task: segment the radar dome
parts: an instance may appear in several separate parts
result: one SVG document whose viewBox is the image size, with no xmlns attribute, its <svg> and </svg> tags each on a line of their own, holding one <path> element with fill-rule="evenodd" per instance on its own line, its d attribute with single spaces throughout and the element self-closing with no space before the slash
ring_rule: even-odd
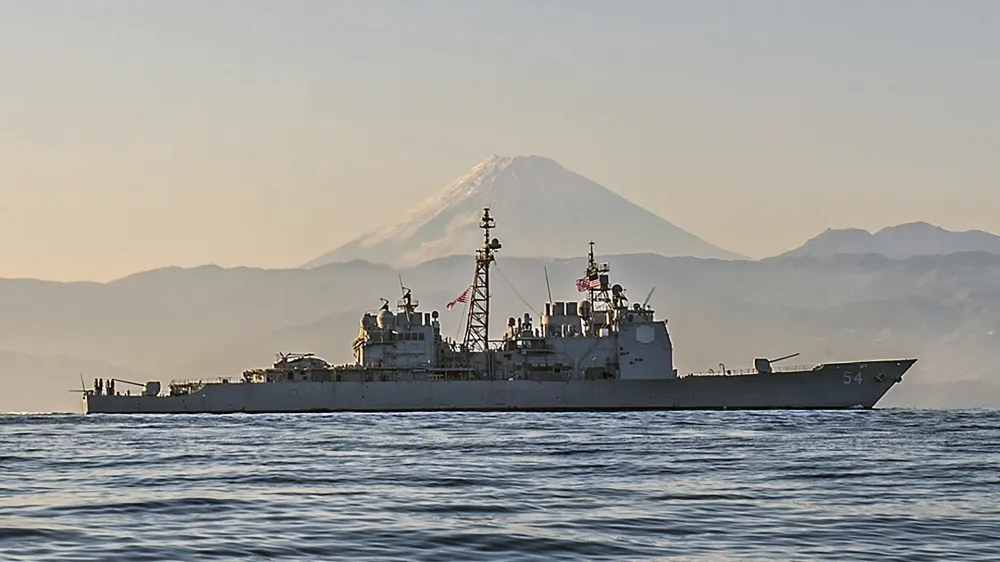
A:
<svg viewBox="0 0 1000 562">
<path fill-rule="evenodd" d="M 361 327 L 367 330 L 373 330 L 376 326 L 376 318 L 372 315 L 368 313 L 365 313 L 360 320 Z"/>
<path fill-rule="evenodd" d="M 377 324 L 379 328 L 384 329 L 393 329 L 395 326 L 395 317 L 393 313 L 387 310 L 380 310 L 377 316 Z"/>
</svg>

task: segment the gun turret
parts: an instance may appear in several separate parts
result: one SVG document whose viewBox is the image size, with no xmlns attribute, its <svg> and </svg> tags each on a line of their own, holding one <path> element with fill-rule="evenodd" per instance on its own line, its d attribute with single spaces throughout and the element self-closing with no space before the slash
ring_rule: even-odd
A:
<svg viewBox="0 0 1000 562">
<path fill-rule="evenodd" d="M 772 363 L 774 363 L 798 356 L 801 353 L 795 353 L 771 360 L 766 358 L 754 358 L 754 366 L 758 373 L 773 373 Z"/>
</svg>

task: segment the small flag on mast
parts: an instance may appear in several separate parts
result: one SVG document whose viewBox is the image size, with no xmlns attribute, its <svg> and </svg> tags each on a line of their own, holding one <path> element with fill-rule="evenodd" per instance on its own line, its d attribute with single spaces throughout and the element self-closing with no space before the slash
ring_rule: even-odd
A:
<svg viewBox="0 0 1000 562">
<path fill-rule="evenodd" d="M 469 291 L 468 287 L 464 292 L 455 299 L 447 304 L 447 309 L 450 310 L 454 307 L 457 302 L 466 303 Z"/>
<path fill-rule="evenodd" d="M 585 277 L 576 280 L 576 286 L 579 292 L 585 292 L 592 289 L 599 289 L 601 285 L 599 274 L 595 272 Z"/>
</svg>

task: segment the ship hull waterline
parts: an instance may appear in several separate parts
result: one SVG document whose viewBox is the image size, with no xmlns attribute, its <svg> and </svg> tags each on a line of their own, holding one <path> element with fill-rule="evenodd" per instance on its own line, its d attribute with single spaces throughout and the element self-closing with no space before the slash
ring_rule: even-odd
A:
<svg viewBox="0 0 1000 562">
<path fill-rule="evenodd" d="M 127 396 L 89 395 L 84 398 L 84 412 L 90 414 L 143 414 L 365 412 L 482 411 L 542 411 L 738 410 L 871 409 L 902 377 L 915 360 L 902 360 L 825 364 L 811 370 L 745 375 L 706 375 L 665 379 L 534 381 L 530 380 L 329 382 L 303 382 L 210 384 L 195 393 L 178 396 Z"/>
</svg>

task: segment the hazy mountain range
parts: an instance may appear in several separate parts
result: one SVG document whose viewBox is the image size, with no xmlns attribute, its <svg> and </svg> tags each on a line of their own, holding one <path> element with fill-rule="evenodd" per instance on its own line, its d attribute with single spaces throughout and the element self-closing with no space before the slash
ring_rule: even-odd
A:
<svg viewBox="0 0 1000 562">
<path fill-rule="evenodd" d="M 920 362 L 882 404 L 930 406 L 1000 406 L 1000 251 L 993 252 L 988 233 L 955 233 L 919 223 L 871 233 L 829 230 L 790 253 L 761 261 L 717 259 L 734 255 L 708 244 L 544 158 L 493 158 L 486 160 L 440 196 L 405 217 L 322 258 L 344 261 L 300 269 L 274 270 L 218 267 L 166 268 L 140 273 L 108 283 L 67 283 L 0 278 L 0 385 L 0 411 L 79 411 L 80 377 L 89 388 L 94 377 L 114 377 L 135 381 L 238 376 L 242 370 L 269 364 L 275 351 L 314 352 L 334 362 L 349 362 L 360 314 L 379 305 L 379 296 L 395 301 L 399 293 L 399 274 L 426 308 L 441 310 L 445 335 L 457 338 L 461 312 L 443 306 L 471 282 L 473 249 L 481 242 L 476 225 L 483 204 L 496 204 L 497 234 L 503 244 L 493 281 L 495 329 L 500 330 L 507 316 L 540 311 L 546 296 L 543 268 L 548 270 L 555 299 L 579 299 L 573 283 L 584 267 L 583 257 L 551 259 L 545 255 L 581 255 L 587 250 L 578 217 L 601 215 L 625 221 L 628 234 L 595 233 L 599 259 L 611 261 L 614 277 L 639 301 L 656 285 L 651 304 L 670 321 L 678 370 L 685 372 L 719 367 L 750 367 L 753 358 L 799 352 L 801 362 L 916 356 Z M 559 228 L 549 231 L 531 229 L 550 209 Z M 565 201 L 569 175 L 588 203 Z M 395 267 L 354 259 L 372 250 Z M 665 257 L 662 253 L 693 254 L 702 257 Z"/>
<path fill-rule="evenodd" d="M 1000 254 L 1000 236 L 978 230 L 955 232 L 924 222 L 915 222 L 885 228 L 875 233 L 860 229 L 830 229 L 807 241 L 800 247 L 781 255 L 780 257 L 829 257 L 839 254 L 877 254 L 896 259 L 902 259 L 922 255 L 941 255 L 962 252 L 986 252 Z"/>
<path fill-rule="evenodd" d="M 840 256 L 832 259 L 792 258 L 760 262 L 670 258 L 649 254 L 601 257 L 611 261 L 616 280 L 624 284 L 634 299 L 642 299 L 654 284 L 657 288 L 650 302 L 670 321 L 679 370 L 687 372 L 725 365 L 749 366 L 754 357 L 800 352 L 802 362 L 883 357 L 918 357 L 920 361 L 888 403 L 919 405 L 999 405 L 1000 256 L 978 253 L 893 260 L 874 256 Z M 396 269 L 358 261 L 306 270 L 223 269 L 216 267 L 156 270 L 108 284 L 0 280 L 0 350 L 0 383 L 17 391 L 0 393 L 0 410 L 78 410 L 78 396 L 66 391 L 78 388 L 80 371 L 89 385 L 95 376 L 114 376 L 134 380 L 236 376 L 244 369 L 270 363 L 274 351 L 313 351 L 335 362 L 347 362 L 361 312 L 378 307 L 380 296 L 394 301 L 399 292 Z M 585 264 L 582 258 L 555 260 L 500 257 L 494 283 L 494 327 L 499 330 L 507 316 L 529 311 L 517 295 L 523 295 L 537 312 L 545 298 L 543 267 L 548 269 L 555 299 L 578 299 L 573 282 Z M 472 259 L 464 256 L 436 260 L 398 271 L 426 308 L 442 310 L 445 335 L 458 337 L 459 310 L 445 311 L 443 305 L 470 283 Z"/>
</svg>

